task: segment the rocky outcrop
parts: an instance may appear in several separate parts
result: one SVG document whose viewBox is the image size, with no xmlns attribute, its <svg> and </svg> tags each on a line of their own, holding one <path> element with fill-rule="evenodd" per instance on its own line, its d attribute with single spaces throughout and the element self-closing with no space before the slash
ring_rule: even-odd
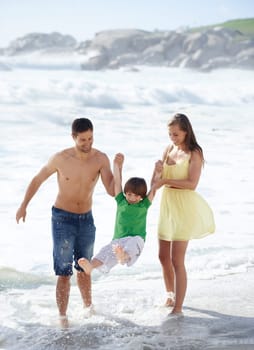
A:
<svg viewBox="0 0 254 350">
<path fill-rule="evenodd" d="M 5 49 L 1 50 L 4 55 L 18 55 L 27 54 L 32 52 L 39 51 L 43 54 L 44 53 L 48 54 L 53 53 L 62 53 L 63 51 L 70 52 L 76 49 L 77 43 L 76 39 L 69 35 L 63 35 L 57 32 L 54 32 L 50 34 L 40 33 L 32 33 L 25 36 L 17 39 L 10 43 L 10 45 Z"/>
<path fill-rule="evenodd" d="M 246 40 L 242 34 L 238 31 L 218 27 L 197 32 L 150 32 L 135 30 L 125 30 L 107 31 L 98 33 L 94 39 L 82 52 L 86 57 L 82 64 L 82 69 L 88 69 L 117 68 L 124 66 L 135 65 L 148 65 L 177 67 L 181 67 L 199 69 L 205 71 L 221 67 L 242 68 L 254 69 L 253 48 L 254 50 L 254 40 Z"/>
<path fill-rule="evenodd" d="M 48 34 L 34 33 L 18 39 L 13 42 L 5 49 L 0 49 L 0 55 L 10 56 L 14 56 L 36 52 L 45 55 L 50 54 L 61 55 L 64 53 L 77 55 L 81 63 L 81 69 L 88 70 L 115 69 L 126 66 L 129 69 L 139 65 L 178 67 L 196 69 L 207 71 L 218 68 L 239 68 L 254 69 L 254 38 L 245 37 L 241 32 L 235 30 L 218 27 L 207 29 L 201 29 L 197 31 L 157 31 L 151 32 L 137 29 L 129 30 L 125 29 L 104 31 L 97 33 L 93 39 L 78 43 L 72 36 L 55 33 Z"/>
</svg>

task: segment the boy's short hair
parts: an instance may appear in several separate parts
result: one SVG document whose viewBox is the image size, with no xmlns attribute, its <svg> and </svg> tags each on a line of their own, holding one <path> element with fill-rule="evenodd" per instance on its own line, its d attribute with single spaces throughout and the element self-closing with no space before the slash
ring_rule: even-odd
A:
<svg viewBox="0 0 254 350">
<path fill-rule="evenodd" d="M 143 198 L 146 196 L 147 192 L 147 186 L 146 182 L 143 178 L 135 177 L 131 177 L 125 184 L 124 189 L 124 193 L 129 192 L 131 192 L 137 195 L 139 195 Z"/>
<path fill-rule="evenodd" d="M 74 120 L 72 124 L 72 133 L 75 137 L 78 133 L 81 133 L 89 130 L 93 131 L 93 125 L 91 121 L 89 119 L 85 118 L 78 118 Z"/>
</svg>

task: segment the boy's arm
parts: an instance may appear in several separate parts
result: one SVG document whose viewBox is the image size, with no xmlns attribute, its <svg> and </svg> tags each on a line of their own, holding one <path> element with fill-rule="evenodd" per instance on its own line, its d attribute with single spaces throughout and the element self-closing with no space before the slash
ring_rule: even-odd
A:
<svg viewBox="0 0 254 350">
<path fill-rule="evenodd" d="M 115 157 L 113 167 L 114 182 L 114 186 L 115 196 L 117 196 L 121 191 L 122 193 L 122 168 L 124 160 L 124 155 L 120 153 L 119 153 L 115 155 Z"/>
<path fill-rule="evenodd" d="M 151 181 L 151 187 L 153 186 L 155 182 L 159 180 L 161 178 L 163 167 L 163 162 L 162 160 L 158 160 L 155 164 L 155 165 Z"/>
</svg>

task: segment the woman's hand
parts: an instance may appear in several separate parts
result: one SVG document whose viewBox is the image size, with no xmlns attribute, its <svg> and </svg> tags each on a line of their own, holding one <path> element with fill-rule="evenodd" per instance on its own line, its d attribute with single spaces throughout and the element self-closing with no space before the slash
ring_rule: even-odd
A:
<svg viewBox="0 0 254 350">
<path fill-rule="evenodd" d="M 162 160 L 158 160 L 155 164 L 155 171 L 161 173 L 163 169 L 163 164 Z"/>
<path fill-rule="evenodd" d="M 153 184 L 154 188 L 157 190 L 158 189 L 164 185 L 165 185 L 165 179 L 157 179 L 159 180 L 155 180 Z"/>
</svg>

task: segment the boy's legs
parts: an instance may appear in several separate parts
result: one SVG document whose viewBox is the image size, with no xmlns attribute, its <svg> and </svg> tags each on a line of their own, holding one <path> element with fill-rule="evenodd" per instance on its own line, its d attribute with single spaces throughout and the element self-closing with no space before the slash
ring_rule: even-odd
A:
<svg viewBox="0 0 254 350">
<path fill-rule="evenodd" d="M 134 264 L 140 255 L 143 249 L 144 245 L 144 240 L 139 236 L 126 236 L 128 237 L 121 238 L 112 242 L 113 250 L 119 263 L 123 264 L 127 264 L 127 266 L 130 266 Z"/>
<path fill-rule="evenodd" d="M 130 266 L 135 263 L 142 251 L 144 246 L 144 240 L 139 236 L 130 236 L 114 240 L 107 245 L 103 247 L 95 257 L 90 261 L 85 258 L 79 258 L 78 263 L 82 269 L 86 272 L 89 276 L 94 268 L 99 268 L 103 272 L 109 272 L 117 263 L 126 264 Z"/>
<path fill-rule="evenodd" d="M 90 261 L 88 259 L 84 258 L 80 258 L 78 261 L 79 266 L 84 270 L 87 275 L 90 275 L 93 269 L 100 267 L 100 266 L 104 264 L 99 260 L 95 258 Z"/>
<path fill-rule="evenodd" d="M 125 251 L 123 247 L 118 244 L 114 244 L 112 248 L 114 253 L 115 253 L 118 263 L 123 264 L 123 265 L 127 263 L 130 259 L 130 255 Z"/>
<path fill-rule="evenodd" d="M 112 242 L 110 242 L 110 243 L 101 248 L 99 252 L 95 255 L 91 261 L 90 260 L 83 257 L 78 260 L 78 263 L 84 272 L 85 271 L 89 276 L 94 268 L 98 268 L 101 272 L 106 273 L 110 271 L 117 263 L 117 260 L 115 255 L 112 249 Z"/>
</svg>

